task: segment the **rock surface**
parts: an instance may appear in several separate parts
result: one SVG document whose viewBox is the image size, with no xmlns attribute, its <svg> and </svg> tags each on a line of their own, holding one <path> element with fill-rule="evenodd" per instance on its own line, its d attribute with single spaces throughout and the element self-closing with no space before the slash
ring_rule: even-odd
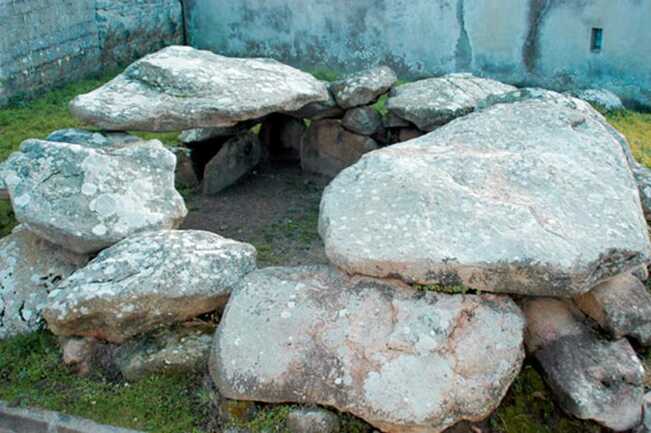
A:
<svg viewBox="0 0 651 433">
<path fill-rule="evenodd" d="M 184 131 L 180 134 L 178 138 L 180 142 L 185 144 L 192 143 L 199 143 L 210 140 L 215 138 L 230 137 L 242 134 L 254 127 L 257 122 L 258 121 L 255 120 L 251 121 L 247 121 L 239 123 L 235 126 L 225 127 L 201 128 L 192 129 Z"/>
<path fill-rule="evenodd" d="M 625 273 L 600 284 L 587 293 L 580 296 L 575 299 L 576 304 L 583 312 L 594 320 L 604 329 L 608 331 L 616 338 L 630 336 L 646 347 L 651 346 L 651 294 L 638 278 L 629 273 Z"/>
<path fill-rule="evenodd" d="M 362 135 L 370 136 L 376 133 L 382 125 L 382 118 L 373 107 L 365 106 L 367 107 L 358 107 L 347 111 L 343 119 L 342 124 L 344 127 L 354 133 Z"/>
<path fill-rule="evenodd" d="M 250 132 L 233 138 L 225 142 L 219 151 L 208 163 L 204 168 L 203 185 L 203 192 L 207 195 L 212 195 L 216 194 L 235 183 L 240 179 L 247 174 L 261 162 L 263 155 L 263 150 L 258 136 Z"/>
<path fill-rule="evenodd" d="M 356 162 L 366 153 L 377 149 L 378 145 L 374 140 L 368 137 L 352 133 L 343 128 L 340 120 L 327 119 L 312 123 L 304 135 L 301 146 L 301 163 L 303 170 L 328 176 L 335 176 L 342 170 Z"/>
<path fill-rule="evenodd" d="M 176 228 L 188 213 L 183 200 L 175 188 L 174 177 L 176 161 L 173 153 L 165 149 L 159 141 L 155 140 L 123 148 L 97 148 L 66 143 L 58 143 L 39 140 L 27 140 L 20 146 L 20 151 L 13 154 L 0 171 L 0 175 L 7 184 L 17 221 L 28 225 L 30 230 L 53 243 L 75 252 L 84 254 L 99 251 L 135 233 L 147 230 Z"/>
<path fill-rule="evenodd" d="M 394 88 L 386 104 L 387 109 L 396 116 L 414 123 L 418 128 L 424 131 L 431 131 L 457 118 L 468 114 L 474 111 L 482 100 L 492 95 L 496 95 L 514 91 L 515 87 L 492 80 L 475 77 L 470 74 L 451 74 L 442 77 L 427 79 L 405 84 Z"/>
<path fill-rule="evenodd" d="M 611 111 L 624 109 L 624 105 L 619 97 L 609 90 L 601 88 L 602 89 L 585 89 L 572 92 L 573 96 L 583 100 L 599 108 L 604 109 L 607 111 Z"/>
<path fill-rule="evenodd" d="M 183 147 L 177 147 L 170 149 L 176 157 L 175 182 L 176 188 L 191 189 L 198 187 L 200 182 L 194 167 L 194 164 L 192 160 L 192 152 L 190 149 Z"/>
<path fill-rule="evenodd" d="M 297 268 L 269 268 L 250 273 L 233 293 L 217 332 L 209 366 L 211 374 L 221 393 L 227 398 L 258 401 L 310 403 L 332 406 L 360 417 L 384 432 L 440 432 L 462 419 L 477 420 L 487 417 L 497 406 L 520 369 L 524 354 L 522 347 L 524 322 L 520 311 L 509 298 L 492 295 L 476 296 L 451 295 L 419 292 L 398 282 L 349 277 L 333 268 L 316 266 Z"/>
<path fill-rule="evenodd" d="M 330 260 L 348 272 L 379 277 L 393 277 L 422 284 L 464 285 L 485 291 L 569 297 L 586 292 L 606 279 L 649 262 L 650 248 L 647 227 L 641 209 L 638 191 L 621 148 L 598 114 L 585 102 L 549 92 L 545 98 L 497 104 L 457 120 L 421 138 L 388 147 L 364 156 L 358 163 L 341 173 L 326 190 L 322 200 L 319 227 Z"/>
<path fill-rule="evenodd" d="M 379 97 L 388 92 L 397 81 L 397 77 L 395 73 L 391 68 L 384 66 L 378 67 L 356 73 L 334 82 L 330 84 L 330 89 L 338 105 L 343 109 L 347 109 L 370 104 L 376 101 Z"/>
<path fill-rule="evenodd" d="M 339 433 L 340 429 L 340 424 L 337 415 L 329 411 L 322 409 L 317 408 L 313 409 L 294 409 L 290 411 L 287 417 L 287 428 L 290 433 Z"/>
<path fill-rule="evenodd" d="M 55 131 L 48 136 L 46 141 L 57 142 L 82 145 L 94 148 L 121 147 L 125 147 L 137 144 L 140 144 L 144 141 L 140 138 L 124 132 L 100 132 L 74 128 L 68 128 Z"/>
<path fill-rule="evenodd" d="M 532 353 L 543 369 L 546 380 L 564 410 L 580 419 L 590 419 L 616 431 L 625 431 L 636 427 L 641 421 L 642 409 L 644 369 L 634 350 L 625 339 L 612 342 L 603 340 L 586 325 L 580 312 L 564 301 L 548 298 L 531 299 L 525 301 L 523 308 L 527 319 L 527 333 L 526 342 L 528 351 Z"/>
<path fill-rule="evenodd" d="M 324 101 L 313 102 L 296 111 L 285 113 L 298 119 L 322 120 L 328 118 L 341 118 L 344 114 L 344 110 L 338 106 L 336 101 L 330 91 L 328 91 L 328 99 Z M 323 82 L 324 86 L 329 87 L 331 83 Z"/>
<path fill-rule="evenodd" d="M 114 361 L 124 378 L 129 381 L 135 382 L 153 374 L 200 372 L 206 369 L 214 332 L 214 328 L 187 327 L 189 328 L 180 327 L 172 330 L 166 329 L 155 332 L 151 335 L 133 339 L 120 346 L 115 352 Z"/>
<path fill-rule="evenodd" d="M 116 78 L 93 92 L 76 97 L 70 104 L 71 112 L 81 120 L 105 129 L 114 130 L 175 131 L 197 128 L 233 126 L 242 121 L 259 118 L 274 112 L 298 110 L 310 102 L 326 101 L 329 97 L 325 85 L 308 74 L 270 59 L 248 59 L 230 58 L 184 46 L 172 46 L 145 57 L 130 66 Z"/>
<path fill-rule="evenodd" d="M 87 263 L 88 256 L 74 254 L 56 246 L 38 237 L 21 225 L 15 228 L 10 235 L 0 240 L 0 340 L 21 334 L 26 334 L 38 330 L 42 324 L 41 311 L 47 300 L 48 294 L 58 286 L 62 280 Z"/>
<path fill-rule="evenodd" d="M 90 336 L 116 343 L 120 343 L 131 337 L 162 326 L 184 321 L 217 309 L 224 305 L 233 286 L 245 275 L 255 269 L 256 251 L 251 245 L 229 240 L 208 232 L 163 230 L 135 235 L 101 252 L 89 265 L 75 273 L 50 294 L 46 308 L 43 314 L 52 332 L 63 336 Z"/>
</svg>

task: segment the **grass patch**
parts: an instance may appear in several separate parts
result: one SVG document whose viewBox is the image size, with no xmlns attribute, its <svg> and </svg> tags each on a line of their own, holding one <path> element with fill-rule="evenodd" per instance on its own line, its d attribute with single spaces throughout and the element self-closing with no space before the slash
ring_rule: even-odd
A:
<svg viewBox="0 0 651 433">
<path fill-rule="evenodd" d="M 635 158 L 644 165 L 651 168 L 651 113 L 643 113 L 626 110 L 606 114 L 608 121 L 626 137 L 631 145 L 631 149 Z"/>
<path fill-rule="evenodd" d="M 11 405 L 36 407 L 88 418 L 97 422 L 156 433 L 201 433 L 199 427 L 201 420 L 198 410 L 197 394 L 198 378 L 191 376 L 153 376 L 138 383 L 112 382 L 101 377 L 81 378 L 69 372 L 63 365 L 60 352 L 54 336 L 45 331 L 0 341 L 0 399 L 8 401 Z"/>
</svg>

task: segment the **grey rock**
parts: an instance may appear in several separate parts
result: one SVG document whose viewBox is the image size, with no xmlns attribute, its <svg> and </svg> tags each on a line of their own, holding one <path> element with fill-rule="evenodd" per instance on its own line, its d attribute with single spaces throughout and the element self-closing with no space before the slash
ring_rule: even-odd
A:
<svg viewBox="0 0 651 433">
<path fill-rule="evenodd" d="M 638 278 L 629 273 L 625 273 L 612 278 L 598 285 L 589 292 L 579 296 L 575 300 L 576 304 L 583 312 L 594 320 L 604 329 L 608 331 L 616 338 L 630 336 L 646 347 L 651 346 L 651 294 Z"/>
<path fill-rule="evenodd" d="M 124 72 L 108 83 L 90 93 L 76 97 L 70 104 L 71 113 L 83 121 L 110 130 L 172 131 L 211 127 L 229 127 L 246 120 L 255 119 L 274 112 L 296 110 L 311 102 L 328 100 L 327 87 L 310 75 L 271 59 L 244 59 L 223 57 L 207 51 L 198 50 L 184 46 L 172 46 L 147 56 L 128 67 Z"/>
<path fill-rule="evenodd" d="M 376 133 L 382 126 L 382 119 L 375 109 L 369 106 L 359 107 L 348 110 L 343 118 L 342 125 L 351 132 L 363 135 L 370 136 Z"/>
<path fill-rule="evenodd" d="M 626 431 L 635 427 L 641 422 L 644 369 L 634 350 L 625 338 L 613 342 L 603 340 L 585 324 L 582 314 L 567 302 L 550 298 L 532 298 L 525 301 L 523 308 L 527 319 L 527 331 L 526 342 L 528 351 L 532 353 L 543 369 L 545 379 L 550 386 L 562 409 L 577 418 L 593 420 L 615 431 Z"/>
<path fill-rule="evenodd" d="M 150 335 L 134 338 L 121 345 L 115 352 L 114 361 L 124 378 L 129 381 L 135 382 L 154 374 L 184 373 L 206 371 L 208 358 L 213 338 L 214 328 L 193 326 L 155 331 Z"/>
<path fill-rule="evenodd" d="M 338 433 L 340 430 L 340 423 L 337 415 L 330 411 L 318 408 L 312 409 L 294 409 L 290 411 L 287 417 L 287 428 L 290 433 Z"/>
<path fill-rule="evenodd" d="M 304 171 L 335 177 L 342 170 L 358 161 L 364 154 L 378 148 L 377 144 L 372 138 L 352 133 L 343 128 L 340 120 L 327 119 L 319 121 L 312 122 L 303 137 L 301 148 L 301 164 Z"/>
<path fill-rule="evenodd" d="M 474 112 L 480 102 L 489 96 L 514 91 L 515 87 L 492 80 L 475 77 L 470 74 L 450 74 L 442 77 L 427 79 L 405 84 L 394 88 L 386 104 L 387 109 L 398 117 L 410 121 L 423 131 L 431 131 L 457 118 Z"/>
<path fill-rule="evenodd" d="M 200 182 L 194 167 L 194 164 L 192 160 L 192 152 L 190 149 L 183 147 L 177 147 L 170 149 L 176 155 L 175 184 L 178 189 L 192 189 L 198 187 Z"/>
<path fill-rule="evenodd" d="M 194 143 L 198 143 L 211 140 L 215 138 L 231 137 L 244 133 L 253 127 L 256 123 L 260 122 L 257 119 L 252 121 L 247 121 L 239 123 L 235 126 L 225 127 L 201 128 L 192 129 L 184 131 L 180 134 L 178 138 L 180 142 L 185 144 Z"/>
<path fill-rule="evenodd" d="M 387 432 L 439 432 L 461 420 L 486 418 L 497 406 L 520 369 L 524 354 L 522 349 L 524 320 L 517 306 L 508 297 L 451 295 L 418 291 L 398 282 L 352 277 L 326 266 L 295 268 L 269 268 L 250 273 L 233 292 L 217 332 L 209 366 L 210 373 L 223 396 L 234 399 L 270 402 L 294 402 L 330 406 L 362 418 L 378 429 Z"/>
<path fill-rule="evenodd" d="M 607 89 L 600 88 L 598 89 L 583 89 L 571 92 L 572 95 L 589 103 L 598 108 L 608 111 L 620 110 L 624 109 L 624 105 L 619 97 L 615 94 Z"/>
<path fill-rule="evenodd" d="M 50 142 L 59 142 L 87 146 L 92 148 L 119 147 L 125 147 L 137 144 L 142 144 L 144 140 L 140 138 L 124 132 L 103 132 L 93 131 L 75 128 L 69 128 L 55 131 L 48 136 L 46 140 Z"/>
<path fill-rule="evenodd" d="M 344 110 L 339 107 L 331 92 L 328 90 L 328 99 L 324 101 L 314 102 L 310 103 L 296 111 L 285 113 L 291 116 L 300 119 L 320 120 L 328 118 L 341 118 L 344 114 Z M 329 87 L 331 83 L 323 82 L 324 86 Z"/>
<path fill-rule="evenodd" d="M 263 155 L 263 150 L 260 142 L 257 136 L 251 132 L 233 138 L 225 142 L 217 154 L 209 161 L 204 170 L 203 183 L 203 192 L 207 195 L 212 195 L 216 194 L 235 183 L 252 170 L 261 162 Z"/>
<path fill-rule="evenodd" d="M 88 256 L 71 253 L 38 237 L 21 225 L 8 236 L 0 240 L 0 340 L 22 334 L 26 334 L 38 330 L 43 324 L 41 313 L 49 293 L 59 285 L 61 281 L 88 262 Z"/>
<path fill-rule="evenodd" d="M 322 199 L 319 227 L 330 260 L 348 272 L 380 277 L 400 278 L 410 283 L 455 285 L 460 284 L 485 291 L 569 297 L 586 292 L 604 280 L 649 263 L 650 246 L 647 227 L 641 209 L 636 185 L 621 148 L 594 109 L 584 102 L 550 92 L 554 97 L 494 105 L 462 118 L 418 139 L 384 148 L 364 156 L 358 163 L 341 173 L 327 188 Z"/>
<path fill-rule="evenodd" d="M 251 245 L 223 238 L 215 234 L 199 231 L 181 231 L 166 230 L 135 235 L 103 251 L 86 267 L 76 272 L 50 293 L 44 315 L 52 333 L 63 336 L 90 336 L 120 344 L 129 338 L 162 326 L 182 322 L 222 307 L 227 300 L 233 286 L 245 275 L 255 269 L 256 251 Z"/>
<path fill-rule="evenodd" d="M 39 140 L 27 140 L 20 146 L 20 151 L 13 154 L 0 171 L 0 175 L 7 184 L 17 221 L 28 225 L 30 230 L 53 243 L 81 254 L 95 252 L 111 245 L 137 232 L 177 227 L 188 213 L 183 200 L 174 187 L 174 176 L 176 161 L 173 153 L 163 147 L 159 141 L 155 140 L 123 148 L 95 148 L 66 143 L 58 143 Z"/>
<path fill-rule="evenodd" d="M 632 167 L 634 176 L 638 186 L 642 205 L 647 219 L 651 219 L 651 170 L 648 168 L 637 164 Z"/>
<path fill-rule="evenodd" d="M 397 77 L 394 71 L 390 68 L 386 66 L 380 66 L 350 75 L 341 80 L 331 83 L 330 90 L 336 101 L 339 106 L 344 109 L 348 109 L 364 105 L 368 105 L 376 101 L 379 97 L 388 92 L 397 81 Z"/>
<path fill-rule="evenodd" d="M 304 119 L 300 119 L 284 114 L 277 113 L 267 116 L 260 129 L 259 135 L 261 143 L 272 159 L 289 160 L 297 161 L 300 160 L 300 150 L 302 137 L 307 129 Z"/>
<path fill-rule="evenodd" d="M 383 123 L 384 128 L 406 128 L 413 127 L 412 123 L 399 117 L 392 112 L 388 112 L 382 117 Z"/>
</svg>

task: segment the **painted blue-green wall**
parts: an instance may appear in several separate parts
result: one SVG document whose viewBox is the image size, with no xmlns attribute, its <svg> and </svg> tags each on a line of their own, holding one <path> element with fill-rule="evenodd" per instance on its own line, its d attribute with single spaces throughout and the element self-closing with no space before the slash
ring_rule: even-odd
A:
<svg viewBox="0 0 651 433">
<path fill-rule="evenodd" d="M 651 0 L 293 0 L 185 0 L 186 32 L 191 45 L 226 55 L 243 56 L 268 56 L 307 69 L 356 70 L 381 63 L 391 65 L 405 78 L 436 75 L 453 71 L 468 71 L 518 84 L 533 84 L 561 90 L 579 87 L 607 87 L 629 100 L 651 106 Z M 600 52 L 591 52 L 590 41 L 592 28 L 604 28 L 604 46 Z"/>
</svg>

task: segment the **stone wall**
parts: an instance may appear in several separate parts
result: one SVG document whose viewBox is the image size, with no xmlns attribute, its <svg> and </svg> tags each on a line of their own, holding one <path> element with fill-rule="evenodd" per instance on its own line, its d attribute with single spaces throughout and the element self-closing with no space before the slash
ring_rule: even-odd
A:
<svg viewBox="0 0 651 433">
<path fill-rule="evenodd" d="M 2 32 L 0 39 L 0 106 L 15 97 L 29 97 L 52 87 L 83 78 L 127 63 L 164 45 L 183 42 L 182 9 L 178 0 L 0 0 L 0 28 Z"/>
<path fill-rule="evenodd" d="M 382 63 L 390 65 L 407 79 L 458 71 L 467 71 L 517 84 L 534 84 L 558 90 L 586 87 L 604 87 L 614 91 L 628 101 L 651 105 L 651 34 L 646 27 L 651 18 L 649 2 L 641 0 L 384 0 L 332 0 L 327 2 L 311 0 L 185 0 L 186 32 L 191 45 L 228 55 L 253 56 L 269 56 L 306 69 L 331 69 L 339 71 L 351 71 Z M 603 44 L 600 50 L 592 48 L 594 29 L 602 29 Z"/>
</svg>

